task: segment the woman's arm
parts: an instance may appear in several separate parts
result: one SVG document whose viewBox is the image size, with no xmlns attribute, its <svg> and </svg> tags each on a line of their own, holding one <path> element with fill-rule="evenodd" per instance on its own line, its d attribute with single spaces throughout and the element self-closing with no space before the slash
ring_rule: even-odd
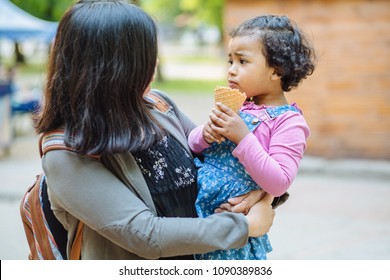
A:
<svg viewBox="0 0 390 280">
<path fill-rule="evenodd" d="M 65 211 L 76 218 L 83 221 L 86 225 L 108 239 L 125 249 L 142 257 L 151 259 L 179 255 L 202 253 L 215 250 L 242 247 L 246 242 L 249 235 L 258 235 L 268 231 L 273 219 L 273 215 L 270 207 L 263 203 L 260 207 L 254 209 L 247 219 L 243 214 L 225 213 L 213 215 L 206 219 L 194 218 L 161 218 L 154 216 L 148 207 L 125 185 L 99 162 L 86 157 L 79 156 L 71 152 L 63 151 L 53 151 L 46 154 L 43 160 L 43 165 L 54 211 Z M 249 218 L 255 215 L 262 215 L 263 219 L 259 224 L 259 219 Z"/>
</svg>

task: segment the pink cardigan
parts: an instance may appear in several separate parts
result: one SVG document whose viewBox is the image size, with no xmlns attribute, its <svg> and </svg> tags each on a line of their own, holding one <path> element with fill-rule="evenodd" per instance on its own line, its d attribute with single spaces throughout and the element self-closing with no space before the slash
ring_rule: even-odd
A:
<svg viewBox="0 0 390 280">
<path fill-rule="evenodd" d="M 253 115 L 261 120 L 265 119 L 253 132 L 248 134 L 237 146 L 233 151 L 233 155 L 238 159 L 255 182 L 264 190 L 274 196 L 279 196 L 286 192 L 296 176 L 298 171 L 299 165 L 306 147 L 306 140 L 311 132 L 303 116 L 297 112 L 289 111 L 271 120 L 265 110 L 266 106 L 259 106 L 247 101 L 240 110 Z M 204 139 L 202 134 L 203 128 L 203 124 L 194 129 L 190 134 L 188 139 L 190 148 L 195 154 L 201 154 L 203 150 L 210 146 Z M 296 104 L 291 104 L 298 108 Z"/>
</svg>

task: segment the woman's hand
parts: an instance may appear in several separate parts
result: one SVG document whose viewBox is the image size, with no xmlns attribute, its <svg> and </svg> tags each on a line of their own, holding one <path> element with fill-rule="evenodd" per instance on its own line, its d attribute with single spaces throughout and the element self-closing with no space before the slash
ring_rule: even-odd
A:
<svg viewBox="0 0 390 280">
<path fill-rule="evenodd" d="M 247 214 L 252 206 L 263 198 L 265 194 L 265 191 L 261 190 L 253 190 L 246 194 L 232 198 L 229 199 L 227 203 L 224 203 L 220 205 L 221 206 L 214 211 L 217 213 L 225 212 L 229 212 L 242 213 Z"/>
<path fill-rule="evenodd" d="M 210 127 L 214 133 L 221 135 L 238 145 L 241 140 L 248 134 L 250 133 L 249 129 L 245 123 L 240 117 L 240 116 L 231 110 L 230 108 L 219 102 L 216 103 L 216 108 L 214 108 L 209 116 L 211 121 Z"/>
<path fill-rule="evenodd" d="M 273 196 L 269 194 L 265 194 L 265 196 L 251 208 L 246 216 L 248 220 L 248 236 L 253 237 L 258 237 L 263 235 L 267 233 L 270 229 L 273 223 L 274 218 L 275 214 L 275 210 L 273 209 L 271 204 L 273 200 Z"/>
<path fill-rule="evenodd" d="M 247 214 L 248 221 L 249 225 L 249 236 L 255 237 L 263 235 L 268 232 L 272 225 L 275 213 L 274 209 L 272 207 L 272 202 L 274 197 L 268 194 L 262 190 L 253 190 L 247 194 L 229 199 L 227 203 L 222 204 L 219 208 L 216 209 L 215 213 L 225 212 L 229 212 L 242 213 Z"/>
</svg>

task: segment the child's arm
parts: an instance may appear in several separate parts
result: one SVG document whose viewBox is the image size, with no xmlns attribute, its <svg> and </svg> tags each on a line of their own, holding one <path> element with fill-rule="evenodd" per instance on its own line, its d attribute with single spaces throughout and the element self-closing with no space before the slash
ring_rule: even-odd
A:
<svg viewBox="0 0 390 280">
<path fill-rule="evenodd" d="M 212 122 L 210 119 L 208 122 L 203 125 L 197 127 L 191 131 L 189 136 L 188 139 L 189 146 L 192 152 L 196 154 L 200 154 L 204 151 L 203 150 L 209 147 L 211 143 L 216 142 L 220 143 L 220 142 L 224 140 L 224 138 L 220 135 L 214 131 L 213 131 L 211 127 Z"/>
<path fill-rule="evenodd" d="M 269 141 L 269 149 L 265 149 L 259 140 L 262 136 L 259 128 L 253 133 L 248 132 L 243 138 L 244 133 L 237 119 L 237 114 L 235 114 L 224 105 L 217 114 L 213 116 L 213 120 L 217 126 L 212 126 L 216 131 L 237 144 L 237 148 L 233 151 L 233 155 L 238 158 L 252 178 L 262 189 L 274 196 L 280 196 L 289 188 L 298 171 L 299 164 L 306 146 L 306 139 L 309 133 L 309 130 L 303 117 L 297 113 L 286 113 L 274 120 L 268 130 L 272 137 Z"/>
<path fill-rule="evenodd" d="M 207 143 L 203 136 L 203 133 L 204 125 L 200 125 L 191 131 L 188 137 L 188 143 L 190 148 L 193 153 L 197 154 L 201 154 L 203 150 L 209 147 L 210 145 L 211 144 Z"/>
<path fill-rule="evenodd" d="M 268 148 L 262 146 L 259 140 L 261 131 L 259 130 L 249 134 L 243 139 L 233 152 L 233 155 L 238 158 L 252 178 L 266 191 L 275 196 L 279 196 L 286 192 L 296 176 L 298 172 L 299 165 L 306 147 L 306 139 L 309 134 L 309 129 L 303 117 L 298 113 L 293 113 L 287 112 L 273 121 L 268 131 L 270 135 Z"/>
</svg>

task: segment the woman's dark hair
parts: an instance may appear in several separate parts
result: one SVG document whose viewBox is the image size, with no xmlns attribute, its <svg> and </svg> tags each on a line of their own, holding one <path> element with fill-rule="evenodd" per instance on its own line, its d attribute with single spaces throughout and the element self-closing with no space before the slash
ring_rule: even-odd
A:
<svg viewBox="0 0 390 280">
<path fill-rule="evenodd" d="M 315 68 L 315 52 L 311 45 L 300 31 L 297 25 L 286 16 L 264 15 L 251 19 L 244 22 L 229 34 L 233 38 L 243 36 L 256 36 L 258 40 L 264 56 L 265 56 L 268 66 L 275 68 L 275 72 L 281 77 L 282 89 L 287 92 L 293 88 L 298 86 L 301 80 L 312 74 Z"/>
<path fill-rule="evenodd" d="M 35 116 L 35 125 L 37 133 L 42 133 L 59 128 L 65 128 L 65 142 L 81 154 L 91 153 L 100 155 L 146 149 L 162 136 L 163 131 L 150 113 L 149 104 L 143 99 L 143 94 L 153 77 L 157 58 L 157 30 L 154 21 L 141 9 L 124 1 L 86 0 L 78 2 L 67 11 L 60 22 L 49 60 L 48 70 L 42 108 Z"/>
</svg>

